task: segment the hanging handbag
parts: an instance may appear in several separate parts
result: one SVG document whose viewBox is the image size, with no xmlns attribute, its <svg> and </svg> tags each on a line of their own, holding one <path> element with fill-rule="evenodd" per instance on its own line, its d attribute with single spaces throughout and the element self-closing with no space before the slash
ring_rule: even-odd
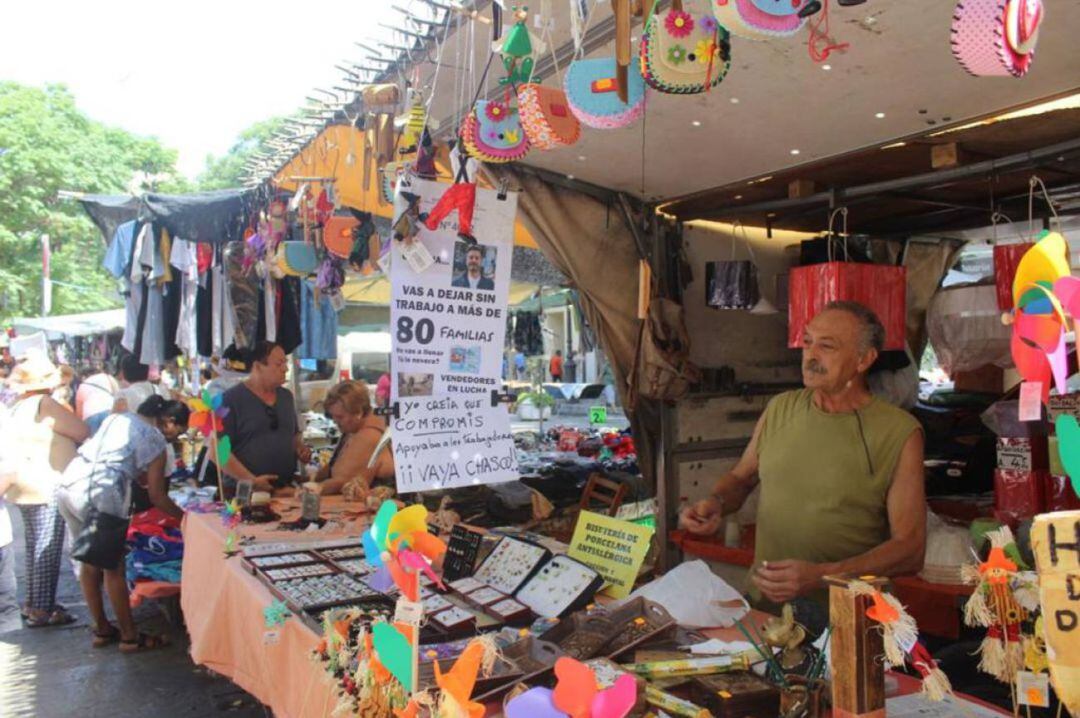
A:
<svg viewBox="0 0 1080 718">
<path fill-rule="evenodd" d="M 328 253 L 336 257 L 344 259 L 349 257 L 352 252 L 354 244 L 354 229 L 359 226 L 359 222 L 356 218 L 349 216 L 333 216 L 328 219 L 324 225 L 323 232 L 323 242 Z"/>
<path fill-rule="evenodd" d="M 647 22 L 640 49 L 641 72 L 646 83 L 656 90 L 671 94 L 692 94 L 704 92 L 720 83 L 728 72 L 731 62 L 731 50 L 728 31 L 713 17 L 707 4 L 699 0 L 675 0 L 667 11 L 658 11 L 655 2 Z M 706 8 L 700 10 L 699 1 Z"/>
<path fill-rule="evenodd" d="M 732 260 L 710 262 L 706 263 L 706 306 L 718 309 L 750 310 L 756 306 L 761 297 L 759 288 L 757 272 L 749 239 L 744 234 L 744 243 L 750 255 L 750 260 L 735 260 L 737 243 L 736 236 L 732 235 Z"/>
<path fill-rule="evenodd" d="M 121 517 L 98 510 L 94 505 L 91 498 L 93 480 L 92 476 L 88 478 L 87 499 L 88 512 L 86 521 L 79 533 L 74 538 L 70 552 L 72 558 L 104 570 L 116 570 L 125 556 L 126 540 L 130 519 L 126 517 Z M 99 430 L 98 434 L 103 436 L 114 417 L 109 417 Z M 130 501 L 130 482 L 127 488 L 126 506 Z M 93 464 L 96 466 L 100 453 L 100 444 L 96 457 Z"/>
<path fill-rule="evenodd" d="M 614 57 L 588 59 L 579 59 L 572 62 L 564 79 L 564 88 L 572 113 L 585 125 L 599 129 L 616 129 L 631 124 L 645 112 L 645 83 L 641 73 L 640 63 L 631 63 L 628 69 L 627 103 L 619 99 L 618 90 L 616 61 Z"/>
<path fill-rule="evenodd" d="M 280 243 L 277 250 L 276 261 L 279 269 L 287 276 L 305 277 L 315 272 L 318 267 L 318 260 L 313 246 L 303 241 L 285 241 Z"/>
<path fill-rule="evenodd" d="M 809 17 L 800 17 L 800 13 L 812 0 L 792 0 L 788 2 L 777 2 L 777 0 L 712 0 L 712 9 L 715 19 L 733 34 L 750 39 L 766 39 L 778 37 L 789 37 L 800 31 L 807 22 Z"/>
<path fill-rule="evenodd" d="M 532 147 L 541 150 L 551 150 L 572 145 L 579 140 L 581 132 L 580 122 L 570 110 L 569 103 L 563 90 L 544 86 L 537 83 L 527 83 L 518 88 L 519 111 L 522 125 Z"/>
<path fill-rule="evenodd" d="M 521 124 L 520 117 L 516 108 L 511 107 L 508 92 L 506 101 L 478 100 L 461 127 L 461 138 L 470 156 L 489 163 L 504 163 L 519 160 L 526 156 L 529 150 L 529 140 Z"/>
<path fill-rule="evenodd" d="M 965 70 L 975 76 L 1005 76 L 1022 77 L 1030 70 L 1044 13 L 1042 0 L 959 0 L 954 11 L 951 32 L 951 44 L 954 57 Z"/>
</svg>

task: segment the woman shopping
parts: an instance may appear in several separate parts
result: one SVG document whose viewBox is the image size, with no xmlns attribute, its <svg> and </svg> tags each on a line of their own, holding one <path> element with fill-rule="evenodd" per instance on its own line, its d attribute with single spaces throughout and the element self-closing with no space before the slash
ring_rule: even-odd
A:
<svg viewBox="0 0 1080 718">
<path fill-rule="evenodd" d="M 119 640 L 121 652 L 130 653 L 167 646 L 165 638 L 138 633 L 131 611 L 123 558 L 133 486 L 143 477 L 153 506 L 180 520 L 184 512 L 169 498 L 164 470 L 167 442 L 162 430 L 187 426 L 187 409 L 177 402 L 152 397 L 139 407 L 139 414 L 124 412 L 109 416 L 95 435 L 83 445 L 63 476 L 57 494 L 60 511 L 67 522 L 72 539 L 72 556 L 81 561 L 80 584 L 94 623 L 93 647 L 103 647 Z M 118 627 L 108 621 L 104 607 L 103 582 L 116 616 Z"/>
<path fill-rule="evenodd" d="M 5 455 L 14 467 L 15 479 L 4 498 L 18 507 L 25 525 L 27 601 L 23 611 L 29 628 L 69 624 L 76 619 L 55 601 L 62 558 L 64 525 L 57 508 L 54 493 L 63 473 L 76 454 L 77 444 L 89 436 L 88 427 L 71 412 L 49 395 L 61 385 L 62 373 L 45 355 L 37 351 L 32 351 L 12 369 L 8 385 L 20 397 L 12 407 L 5 423 Z"/>
<path fill-rule="evenodd" d="M 373 454 L 386 429 L 384 421 L 373 413 L 368 386 L 362 381 L 345 381 L 335 386 L 328 392 L 324 404 L 327 414 L 337 425 L 342 433 L 342 437 L 330 461 L 316 476 L 316 481 L 322 482 L 321 494 L 344 493 L 349 500 L 360 500 L 365 498 L 372 485 L 393 485 L 394 467 L 392 453 L 385 447 L 379 454 L 373 466 L 369 468 Z"/>
</svg>

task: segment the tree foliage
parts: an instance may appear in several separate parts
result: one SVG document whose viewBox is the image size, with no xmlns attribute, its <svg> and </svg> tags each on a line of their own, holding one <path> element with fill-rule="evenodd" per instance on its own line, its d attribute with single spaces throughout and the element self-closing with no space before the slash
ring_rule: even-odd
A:
<svg viewBox="0 0 1080 718">
<path fill-rule="evenodd" d="M 73 95 L 62 84 L 36 88 L 0 81 L 0 320 L 41 313 L 41 234 L 48 234 L 52 242 L 53 314 L 73 313 L 120 306 L 114 282 L 101 266 L 105 248 L 104 239 L 77 202 L 58 198 L 60 189 L 95 193 L 182 192 L 191 189 L 188 181 L 176 172 L 177 151 L 165 148 L 156 138 L 146 138 L 91 120 L 77 108 Z"/>
<path fill-rule="evenodd" d="M 245 177 L 243 166 L 254 153 L 267 149 L 266 144 L 273 134 L 283 127 L 287 117 L 275 117 L 254 124 L 241 132 L 237 140 L 227 153 L 219 157 L 208 155 L 206 159 L 206 168 L 197 179 L 197 187 L 201 190 L 209 190 L 233 188 L 241 186 Z"/>
</svg>

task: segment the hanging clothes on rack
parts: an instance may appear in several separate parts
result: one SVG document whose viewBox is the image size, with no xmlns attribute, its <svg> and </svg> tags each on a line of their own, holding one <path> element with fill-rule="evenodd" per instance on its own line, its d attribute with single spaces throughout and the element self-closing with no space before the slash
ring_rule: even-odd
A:
<svg viewBox="0 0 1080 718">
<path fill-rule="evenodd" d="M 277 342 L 287 354 L 292 354 L 303 341 L 301 329 L 301 280 L 297 277 L 286 277 L 280 281 L 281 289 L 281 299 L 277 338 Z"/>
<path fill-rule="evenodd" d="M 188 356 L 195 356 L 198 352 L 197 311 L 196 306 L 199 279 L 197 251 L 195 243 L 179 238 L 173 240 L 170 256 L 170 262 L 180 280 L 179 305 L 176 328 L 173 340 L 179 352 Z"/>
<path fill-rule="evenodd" d="M 329 298 L 325 293 L 317 292 L 309 282 L 303 281 L 300 286 L 301 295 L 300 312 L 300 323 L 303 343 L 297 349 L 297 358 L 313 360 L 335 360 L 337 356 L 337 338 L 338 316 Z"/>
<path fill-rule="evenodd" d="M 234 342 L 237 349 L 242 350 L 252 349 L 255 344 L 260 309 L 258 281 L 254 274 L 246 270 L 244 265 L 245 251 L 245 243 L 241 241 L 228 243 L 223 251 L 225 284 L 227 289 L 232 313 L 232 321 L 234 332 Z"/>
</svg>

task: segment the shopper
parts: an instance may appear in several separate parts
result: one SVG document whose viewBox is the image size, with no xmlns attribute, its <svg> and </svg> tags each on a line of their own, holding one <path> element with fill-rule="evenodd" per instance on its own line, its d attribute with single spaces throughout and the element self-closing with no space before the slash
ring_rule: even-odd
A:
<svg viewBox="0 0 1080 718">
<path fill-rule="evenodd" d="M 306 464 L 312 453 L 301 441 L 293 395 L 281 385 L 286 381 L 287 358 L 283 349 L 274 342 L 261 341 L 253 349 L 250 375 L 246 380 L 223 393 L 223 406 L 229 408 L 224 420 L 225 433 L 230 437 L 232 452 L 225 465 L 226 492 L 235 490 L 235 480 L 250 480 L 258 491 L 287 486 L 295 478 L 298 459 Z"/>
<path fill-rule="evenodd" d="M 149 381 L 149 367 L 139 362 L 138 358 L 132 354 L 125 354 L 120 362 L 119 381 L 122 387 L 117 396 L 116 410 L 120 412 L 125 411 L 135 412 L 147 398 L 155 394 L 168 398 L 162 389 Z"/>
<path fill-rule="evenodd" d="M 549 369 L 552 379 L 552 381 L 557 383 L 562 381 L 563 371 L 563 359 L 561 350 L 557 350 L 551 358 L 549 365 Z"/>
<path fill-rule="evenodd" d="M 116 379 L 99 369 L 87 371 L 76 392 L 75 401 L 76 415 L 89 426 L 91 434 L 95 433 L 107 416 L 113 411 L 120 388 L 119 384 Z"/>
<path fill-rule="evenodd" d="M 384 372 L 379 378 L 376 387 L 376 401 L 378 406 L 384 408 L 389 406 L 391 395 L 391 379 L 390 374 Z"/>
<path fill-rule="evenodd" d="M 6 444 L 3 454 L 12 464 L 16 479 L 5 497 L 18 507 L 24 523 L 27 598 L 24 613 L 31 628 L 68 624 L 76 620 L 55 602 L 63 546 L 63 525 L 53 495 L 62 473 L 75 455 L 77 444 L 86 439 L 90 432 L 84 423 L 49 395 L 61 384 L 61 371 L 42 353 L 35 348 L 13 368 L 8 385 L 19 396 L 9 412 L 3 437 Z"/>
<path fill-rule="evenodd" d="M 166 439 L 166 456 L 163 470 L 167 485 L 169 480 L 176 471 L 176 456 L 173 443 L 186 431 L 190 415 L 190 409 L 182 402 L 166 399 L 154 394 L 139 407 L 138 414 L 151 419 L 154 425 Z M 145 483 L 139 480 L 133 490 L 132 513 L 139 513 L 152 507 L 153 503 Z"/>
<path fill-rule="evenodd" d="M 369 468 L 373 454 L 386 429 L 385 422 L 373 413 L 367 385 L 361 381 L 347 381 L 334 386 L 328 393 L 324 403 L 327 415 L 337 424 L 343 435 L 328 465 L 322 468 L 316 476 L 316 481 L 322 482 L 321 489 L 324 494 L 343 493 L 348 486 L 348 496 L 358 499 L 363 498 L 374 483 L 393 485 L 394 464 L 391 452 L 384 449 L 378 456 L 374 466 Z"/>
<path fill-rule="evenodd" d="M 526 359 L 525 354 L 519 350 L 515 354 L 514 363 L 517 380 L 521 381 L 526 379 Z"/>
<path fill-rule="evenodd" d="M 22 628 L 17 598 L 13 536 L 11 521 L 2 495 L 14 484 L 15 474 L 11 467 L 0 458 L 0 634 Z"/>
<path fill-rule="evenodd" d="M 119 640 L 121 652 L 132 653 L 168 645 L 164 638 L 138 632 L 131 612 L 123 556 L 126 532 L 99 531 L 92 537 L 83 529 L 102 515 L 123 520 L 129 518 L 132 492 L 137 481 L 144 480 L 153 506 L 179 520 L 184 512 L 169 498 L 164 470 L 166 439 L 160 428 L 179 420 L 183 413 L 174 406 L 177 402 L 155 400 L 144 403 L 141 414 L 122 412 L 109 416 L 95 435 L 83 445 L 61 479 L 57 494 L 59 508 L 68 525 L 73 547 L 88 540 L 96 556 L 83 562 L 80 571 L 80 585 L 94 624 L 93 647 L 103 647 Z M 118 626 L 109 623 L 104 606 L 103 584 L 108 593 Z"/>
</svg>

